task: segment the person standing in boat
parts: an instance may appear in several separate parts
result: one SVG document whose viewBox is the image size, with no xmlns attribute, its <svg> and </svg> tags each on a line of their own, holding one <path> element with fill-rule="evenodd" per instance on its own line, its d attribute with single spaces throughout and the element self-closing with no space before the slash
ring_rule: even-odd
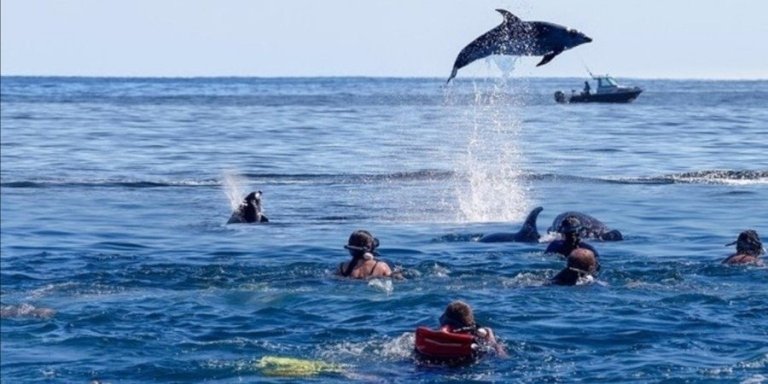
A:
<svg viewBox="0 0 768 384">
<path fill-rule="evenodd" d="M 349 253 L 352 258 L 349 262 L 342 262 L 337 270 L 337 274 L 344 277 L 348 277 L 358 279 L 377 277 L 389 277 L 393 275 L 391 268 L 385 261 L 378 260 L 374 257 L 379 255 L 376 251 L 379 245 L 379 240 L 366 230 L 359 230 L 352 233 L 348 240 L 348 244 L 343 247 L 349 251 Z"/>
<path fill-rule="evenodd" d="M 474 317 L 472 308 L 464 302 L 458 300 L 450 303 L 446 308 L 444 312 L 439 319 L 441 329 L 447 332 L 454 333 L 466 333 L 474 335 L 479 343 L 482 349 L 491 350 L 495 351 L 499 356 L 506 357 L 506 352 L 502 346 L 496 340 L 493 330 L 488 327 L 482 327 L 477 324 Z"/>
<path fill-rule="evenodd" d="M 585 95 L 589 95 L 591 90 L 591 88 L 588 81 L 585 81 L 584 84 L 584 88 L 583 92 Z"/>
</svg>

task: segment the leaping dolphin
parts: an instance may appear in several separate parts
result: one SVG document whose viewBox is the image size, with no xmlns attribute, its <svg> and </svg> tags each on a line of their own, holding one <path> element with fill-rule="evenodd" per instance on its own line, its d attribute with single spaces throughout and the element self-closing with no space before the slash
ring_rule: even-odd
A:
<svg viewBox="0 0 768 384">
<path fill-rule="evenodd" d="M 525 221 L 521 229 L 516 233 L 494 233 L 482 237 L 477 241 L 482 242 L 538 242 L 540 236 L 538 232 L 536 223 L 538 215 L 544 209 L 541 207 L 537 207 L 530 212 Z"/>
<path fill-rule="evenodd" d="M 448 82 L 455 77 L 459 69 L 479 59 L 492 55 L 533 56 L 544 56 L 537 66 L 546 64 L 563 51 L 591 41 L 593 40 L 577 30 L 567 28 L 563 26 L 547 22 L 529 21 L 523 21 L 505 9 L 495 9 L 505 17 L 503 23 L 477 38 L 461 50 L 456 59 Z"/>
</svg>

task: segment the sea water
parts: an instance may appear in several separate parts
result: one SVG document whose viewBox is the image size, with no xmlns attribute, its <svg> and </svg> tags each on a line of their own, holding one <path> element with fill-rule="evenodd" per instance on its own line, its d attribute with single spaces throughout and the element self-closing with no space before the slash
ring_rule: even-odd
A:
<svg viewBox="0 0 768 384">
<path fill-rule="evenodd" d="M 768 382 L 768 268 L 721 266 L 739 232 L 750 227 L 768 239 L 768 81 L 623 80 L 646 89 L 633 104 L 558 105 L 552 93 L 580 87 L 584 79 L 458 79 L 446 87 L 443 79 L 354 78 L 237 78 L 164 79 L 2 77 L 1 94 L 1 369 L 3 382 L 283 382 L 292 380 L 387 382 Z M 473 241 L 485 233 L 517 231 L 527 212 L 543 205 L 537 228 L 543 235 L 555 216 L 567 210 L 585 211 L 625 234 L 624 242 L 591 242 L 601 253 L 602 269 L 595 282 L 574 287 L 547 286 L 545 282 L 564 266 L 564 260 L 542 253 L 547 244 L 507 243 L 486 244 Z M 457 298 L 472 304 L 479 323 L 492 327 L 509 352 L 509 359 L 489 357 L 464 368 L 424 366 L 413 359 L 413 332 L 418 325 L 434 326 L 446 305 Z M 339 264 L 350 257 L 342 247 L 352 231 L 367 228 L 381 240 L 381 257 L 404 272 L 405 281 L 350 281 L 333 276 Z M 269 376 L 257 364 L 263 356 L 302 358 L 343 365 L 347 372 L 288 379 Z M 232 210 L 246 193 L 261 189 L 267 225 L 225 225 Z"/>
</svg>

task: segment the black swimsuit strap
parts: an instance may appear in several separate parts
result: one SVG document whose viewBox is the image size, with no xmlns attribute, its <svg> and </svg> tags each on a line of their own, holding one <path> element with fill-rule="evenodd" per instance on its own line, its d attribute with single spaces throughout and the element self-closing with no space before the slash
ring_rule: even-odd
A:
<svg viewBox="0 0 768 384">
<path fill-rule="evenodd" d="M 375 262 L 369 273 L 369 276 L 373 274 L 375 270 L 377 265 L 379 262 L 378 260 L 374 260 Z"/>
</svg>

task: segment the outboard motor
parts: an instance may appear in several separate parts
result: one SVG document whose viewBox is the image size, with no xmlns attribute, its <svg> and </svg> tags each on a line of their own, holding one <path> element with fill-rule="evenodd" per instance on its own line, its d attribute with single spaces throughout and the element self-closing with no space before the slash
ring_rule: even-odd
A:
<svg viewBox="0 0 768 384">
<path fill-rule="evenodd" d="M 566 101 L 564 92 L 560 91 L 556 91 L 554 94 L 555 101 L 558 103 L 566 103 Z"/>
</svg>

